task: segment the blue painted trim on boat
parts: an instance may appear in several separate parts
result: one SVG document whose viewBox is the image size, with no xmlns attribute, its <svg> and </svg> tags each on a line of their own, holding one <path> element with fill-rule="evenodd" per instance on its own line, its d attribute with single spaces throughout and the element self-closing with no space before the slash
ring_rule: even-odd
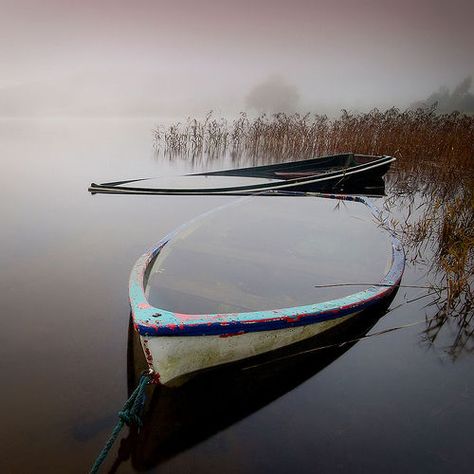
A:
<svg viewBox="0 0 474 474">
<path fill-rule="evenodd" d="M 129 284 L 129 297 L 135 327 L 141 336 L 192 336 L 215 335 L 235 335 L 250 332 L 272 330 L 307 325 L 340 318 L 368 308 L 386 298 L 396 289 L 400 282 L 404 270 L 405 256 L 401 243 L 394 234 L 390 232 L 392 243 L 392 260 L 389 270 L 379 284 L 345 297 L 315 304 L 288 308 L 249 312 L 214 314 L 184 314 L 172 312 L 151 306 L 146 298 L 145 289 L 150 268 L 161 249 L 183 229 L 223 208 L 239 204 L 240 200 L 234 203 L 225 205 L 207 212 L 179 227 L 161 240 L 155 248 L 141 256 L 132 269 Z M 371 201 L 364 197 L 358 196 L 315 193 L 299 193 L 301 195 L 360 202 L 368 206 L 374 217 L 379 218 L 381 213 Z"/>
</svg>

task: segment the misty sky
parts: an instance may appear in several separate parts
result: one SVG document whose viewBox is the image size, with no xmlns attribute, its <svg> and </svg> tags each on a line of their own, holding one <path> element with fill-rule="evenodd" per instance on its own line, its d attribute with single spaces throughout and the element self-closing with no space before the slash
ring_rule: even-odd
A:
<svg viewBox="0 0 474 474">
<path fill-rule="evenodd" d="M 297 89 L 301 108 L 312 111 L 334 107 L 364 108 L 374 106 L 405 105 L 427 96 L 442 85 L 453 87 L 465 77 L 474 73 L 474 2 L 465 0 L 438 1 L 434 0 L 320 1 L 299 0 L 225 1 L 93 0 L 71 1 L 66 0 L 10 1 L 0 0 L 0 115 L 57 114 L 179 114 L 211 109 L 236 112 L 245 106 L 245 98 L 254 86 L 276 75 Z"/>
</svg>

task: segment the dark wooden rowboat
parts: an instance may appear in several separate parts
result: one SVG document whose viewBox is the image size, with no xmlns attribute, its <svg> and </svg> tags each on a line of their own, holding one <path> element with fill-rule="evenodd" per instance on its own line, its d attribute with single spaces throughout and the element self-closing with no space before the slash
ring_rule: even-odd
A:
<svg viewBox="0 0 474 474">
<path fill-rule="evenodd" d="M 378 156 L 347 154 L 340 154 L 307 160 L 241 168 L 190 174 L 176 178 L 145 178 L 111 182 L 99 184 L 92 183 L 89 188 L 90 193 L 135 194 L 157 194 L 190 195 L 220 194 L 233 195 L 280 191 L 308 191 L 366 193 L 369 188 L 372 195 L 374 189 L 383 188 L 383 176 L 396 158 L 389 156 Z"/>
</svg>

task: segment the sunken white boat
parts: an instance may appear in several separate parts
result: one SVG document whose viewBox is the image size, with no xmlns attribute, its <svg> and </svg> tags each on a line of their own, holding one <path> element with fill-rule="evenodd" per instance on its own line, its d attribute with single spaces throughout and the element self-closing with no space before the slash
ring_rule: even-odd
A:
<svg viewBox="0 0 474 474">
<path fill-rule="evenodd" d="M 185 377 L 198 371 L 264 354 L 312 337 L 354 317 L 363 317 L 365 310 L 372 309 L 390 299 L 400 282 L 404 268 L 404 252 L 397 238 L 379 225 L 377 209 L 365 197 L 329 195 L 323 197 L 305 194 L 300 197 L 290 196 L 271 197 L 263 196 L 245 198 L 202 215 L 174 231 L 138 260 L 131 272 L 129 294 L 134 326 L 139 336 L 154 382 L 168 385 L 179 384 Z"/>
</svg>

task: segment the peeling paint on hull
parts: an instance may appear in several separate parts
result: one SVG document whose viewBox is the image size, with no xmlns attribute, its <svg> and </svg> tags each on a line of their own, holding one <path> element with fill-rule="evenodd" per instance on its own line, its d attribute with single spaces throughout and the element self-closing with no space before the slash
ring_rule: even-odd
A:
<svg viewBox="0 0 474 474">
<path fill-rule="evenodd" d="M 236 334 L 232 337 L 219 335 L 211 336 L 198 336 L 192 337 L 186 336 L 140 337 L 150 367 L 154 373 L 160 374 L 159 382 L 163 384 L 178 384 L 180 376 L 223 364 L 237 361 L 266 353 L 307 339 L 330 329 L 356 315 L 358 311 L 350 315 L 333 320 L 310 325 L 278 330 L 252 332 Z M 153 354 L 151 360 L 148 354 Z"/>
</svg>

